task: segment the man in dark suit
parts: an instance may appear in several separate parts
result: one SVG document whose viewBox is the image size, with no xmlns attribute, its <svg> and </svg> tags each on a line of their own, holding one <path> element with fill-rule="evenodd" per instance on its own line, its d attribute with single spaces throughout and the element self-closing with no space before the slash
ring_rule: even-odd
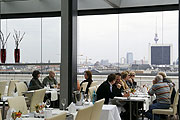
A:
<svg viewBox="0 0 180 120">
<path fill-rule="evenodd" d="M 98 88 L 96 94 L 97 92 L 97 100 L 99 100 L 105 98 L 105 102 L 103 103 L 108 104 L 109 102 L 110 97 L 112 99 L 113 99 L 115 95 L 114 95 L 112 91 L 113 87 L 113 84 L 115 84 L 116 78 L 115 80 L 116 76 L 115 74 L 111 74 L 109 75 L 108 76 L 108 77 L 106 81 L 101 84 Z"/>
</svg>

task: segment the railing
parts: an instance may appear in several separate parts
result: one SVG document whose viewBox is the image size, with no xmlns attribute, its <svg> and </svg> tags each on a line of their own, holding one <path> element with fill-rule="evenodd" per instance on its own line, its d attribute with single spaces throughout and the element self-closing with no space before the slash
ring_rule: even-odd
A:
<svg viewBox="0 0 180 120">
<path fill-rule="evenodd" d="M 25 81 L 29 82 L 30 81 L 32 77 L 31 73 L 28 73 L 24 74 L 1 74 L 0 76 L 0 80 L 8 80 L 6 81 L 14 80 Z M 146 85 L 150 87 L 151 85 L 152 87 L 152 82 L 155 77 L 156 76 L 136 76 L 135 78 L 135 82 L 136 81 L 138 86 Z M 98 82 L 98 84 L 100 84 L 106 80 L 108 75 L 93 75 L 93 80 Z M 170 76 L 166 78 L 172 80 L 175 84 L 177 86 L 175 86 L 177 90 L 179 88 L 178 83 L 179 83 L 178 78 L 178 76 Z M 84 80 L 84 75 L 77 75 L 77 80 L 81 81 L 80 82 Z M 47 75 L 48 77 L 48 73 L 44 73 L 42 74 L 41 75 L 40 80 L 42 81 Z M 60 76 L 58 73 L 55 77 L 58 82 L 60 82 Z"/>
</svg>

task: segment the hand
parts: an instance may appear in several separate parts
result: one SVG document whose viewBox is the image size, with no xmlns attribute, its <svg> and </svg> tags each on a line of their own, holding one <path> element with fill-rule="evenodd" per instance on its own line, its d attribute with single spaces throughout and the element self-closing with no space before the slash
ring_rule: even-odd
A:
<svg viewBox="0 0 180 120">
<path fill-rule="evenodd" d="M 120 89 L 121 88 L 121 84 L 117 84 L 117 88 Z"/>
<path fill-rule="evenodd" d="M 124 86 L 124 84 L 121 80 L 119 84 L 122 86 Z"/>
<path fill-rule="evenodd" d="M 123 97 L 129 97 L 130 95 L 129 91 L 127 94 L 125 91 Z"/>
</svg>

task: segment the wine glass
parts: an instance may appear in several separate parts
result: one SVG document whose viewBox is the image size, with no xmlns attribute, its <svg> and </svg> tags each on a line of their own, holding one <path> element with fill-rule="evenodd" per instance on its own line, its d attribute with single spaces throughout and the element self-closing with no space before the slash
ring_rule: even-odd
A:
<svg viewBox="0 0 180 120">
<path fill-rule="evenodd" d="M 48 109 L 50 107 L 51 103 L 51 102 L 48 98 L 45 103 Z"/>
<path fill-rule="evenodd" d="M 61 101 L 62 107 L 63 105 L 63 110 L 65 110 L 66 100 L 64 97 Z"/>
</svg>

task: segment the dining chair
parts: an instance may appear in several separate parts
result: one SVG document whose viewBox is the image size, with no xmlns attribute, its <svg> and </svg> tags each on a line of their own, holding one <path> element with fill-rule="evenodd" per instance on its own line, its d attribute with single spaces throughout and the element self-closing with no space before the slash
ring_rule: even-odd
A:
<svg viewBox="0 0 180 120">
<path fill-rule="evenodd" d="M 89 89 L 88 94 L 91 100 L 92 100 L 93 95 L 94 91 L 96 92 L 97 91 L 97 87 L 95 86 L 91 87 L 89 87 Z"/>
<path fill-rule="evenodd" d="M 18 96 L 22 96 L 23 94 L 22 93 L 27 91 L 28 89 L 25 83 L 23 82 L 17 82 L 16 84 L 15 82 L 17 93 L 18 91 Z"/>
<path fill-rule="evenodd" d="M 7 95 L 9 96 L 13 96 L 13 94 L 15 90 L 15 83 L 20 82 L 17 80 L 12 80 L 9 82 L 8 93 Z"/>
<path fill-rule="evenodd" d="M 101 100 L 96 101 L 94 105 L 92 110 L 91 119 L 89 120 L 100 120 L 100 116 L 101 116 L 102 109 L 105 99 L 101 99 Z"/>
<path fill-rule="evenodd" d="M 9 81 L 0 81 L 0 94 L 3 95 L 4 95 L 6 86 L 8 82 Z"/>
<path fill-rule="evenodd" d="M 85 91 L 86 91 L 86 90 L 88 83 L 89 82 L 86 82 L 82 83 L 80 90 Z"/>
<path fill-rule="evenodd" d="M 63 112 L 50 118 L 45 119 L 47 120 L 66 120 L 66 114 L 68 113 L 65 112 Z"/>
<path fill-rule="evenodd" d="M 9 108 L 12 108 L 16 110 L 17 112 L 20 111 L 23 113 L 21 114 L 27 114 L 28 113 L 27 108 L 27 107 L 24 96 L 16 96 L 18 97 L 8 98 L 8 102 Z"/>
<path fill-rule="evenodd" d="M 98 82 L 97 81 L 93 81 L 90 86 L 91 87 L 98 85 Z"/>
<path fill-rule="evenodd" d="M 40 90 L 35 90 L 30 101 L 30 112 L 36 111 L 35 110 L 35 105 L 39 104 L 43 102 L 46 90 L 47 89 L 38 89 Z"/>
<path fill-rule="evenodd" d="M 174 119 L 175 117 L 175 116 L 177 113 L 177 107 L 179 99 L 179 89 L 178 89 L 175 96 L 173 104 L 169 109 L 153 109 L 152 112 L 153 116 L 153 120 L 154 120 L 154 114 L 158 114 L 169 115 L 173 115 Z"/>
<path fill-rule="evenodd" d="M 77 115 L 75 120 L 90 120 L 90 119 L 92 112 L 93 106 L 89 106 L 84 108 L 83 108 L 78 111 Z"/>
</svg>

